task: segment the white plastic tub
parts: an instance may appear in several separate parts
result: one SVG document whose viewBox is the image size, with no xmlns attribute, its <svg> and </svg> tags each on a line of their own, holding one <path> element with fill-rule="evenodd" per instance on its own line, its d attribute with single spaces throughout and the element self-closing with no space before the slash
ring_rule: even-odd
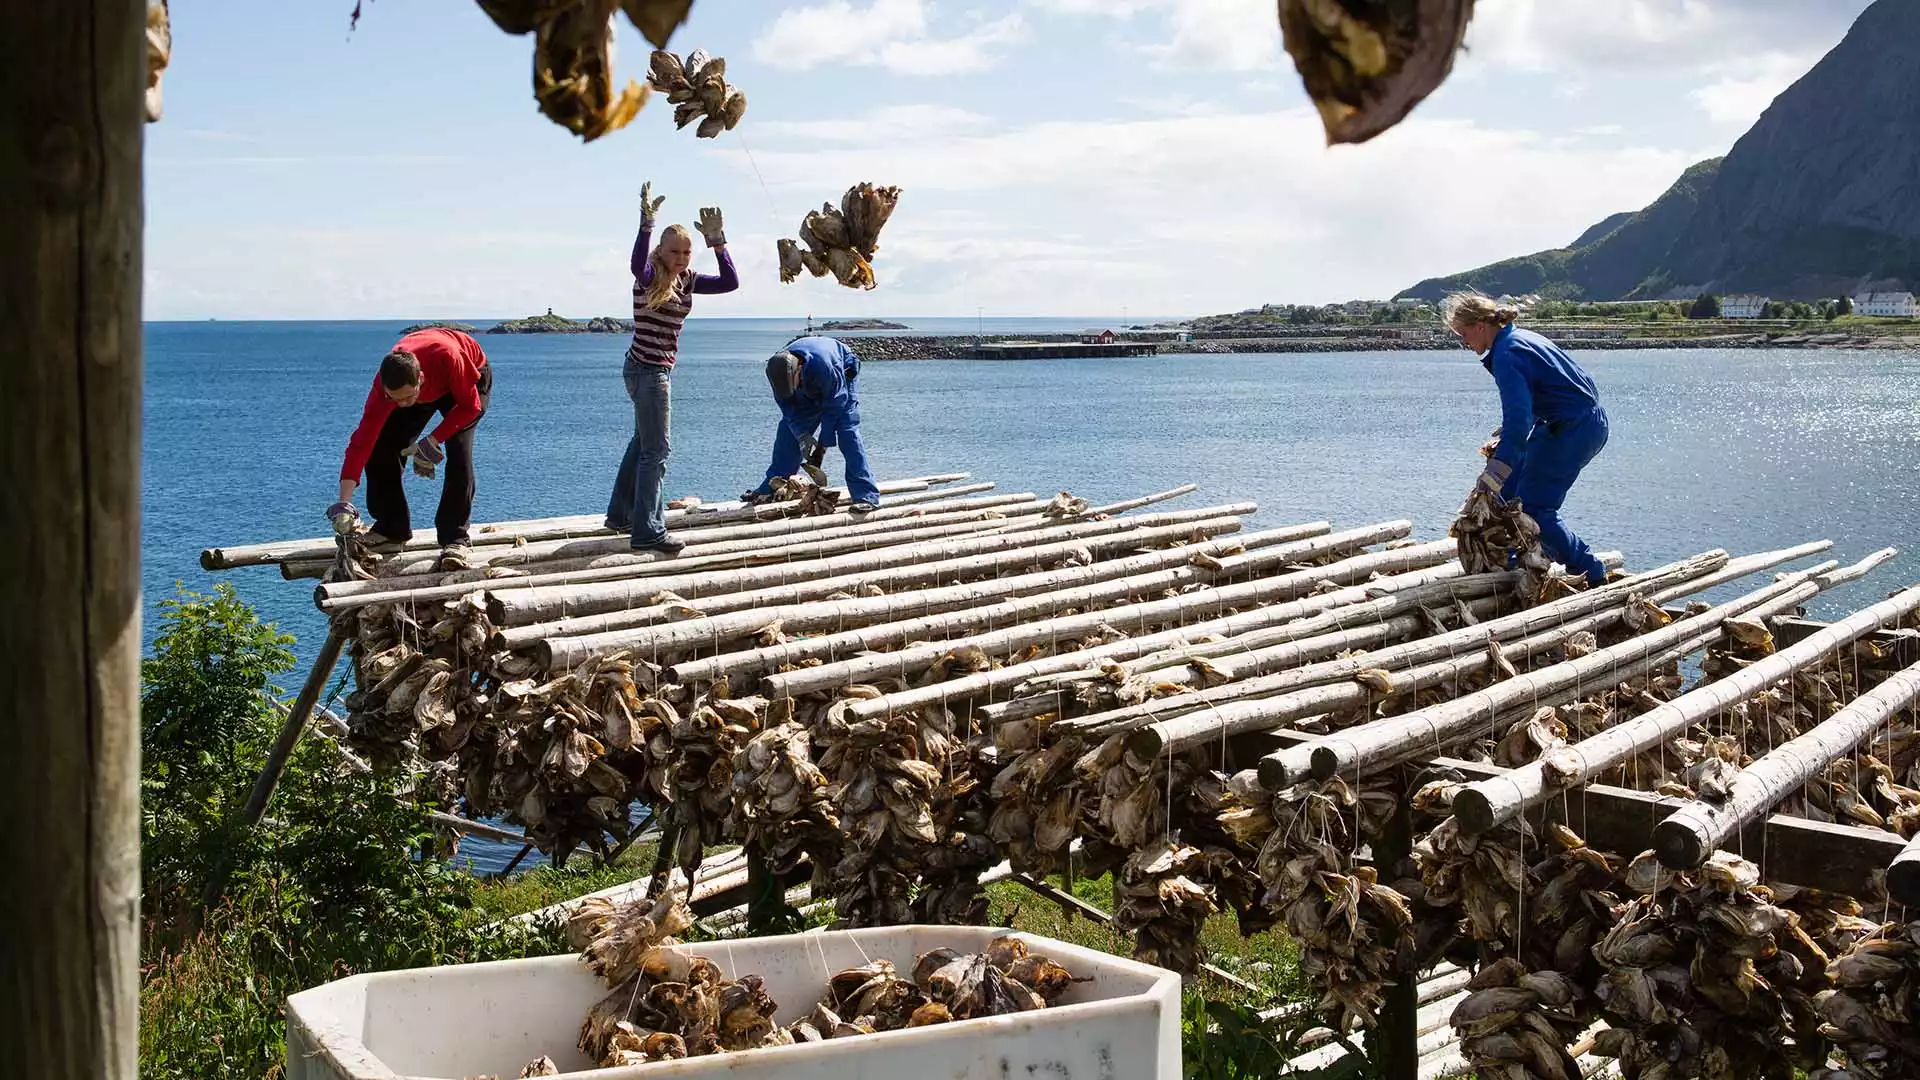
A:
<svg viewBox="0 0 1920 1080">
<path fill-rule="evenodd" d="M 354 976 L 291 996 L 287 1006 L 288 1080 L 455 1080 L 489 1073 L 508 1079 L 544 1052 L 568 1077 L 612 1080 L 726 1076 L 734 1080 L 1180 1080 L 1180 977 L 1169 971 L 1033 935 L 1019 934 L 1031 948 L 1092 981 L 1076 984 L 1050 1009 L 863 1036 L 612 1069 L 596 1069 L 575 1047 L 580 1021 L 608 989 L 573 955 Z M 1007 930 L 979 927 L 906 926 L 685 945 L 679 950 L 712 958 L 729 977 L 758 973 L 780 1009 L 774 1020 L 783 1025 L 806 1015 L 822 996 L 831 973 L 885 957 L 906 973 L 920 953 L 943 946 L 971 953 Z"/>
</svg>

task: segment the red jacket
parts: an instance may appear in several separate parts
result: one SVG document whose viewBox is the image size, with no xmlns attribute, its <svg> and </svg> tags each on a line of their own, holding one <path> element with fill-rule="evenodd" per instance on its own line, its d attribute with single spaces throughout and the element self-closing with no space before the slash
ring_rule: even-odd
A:
<svg viewBox="0 0 1920 1080">
<path fill-rule="evenodd" d="M 475 421 L 482 413 L 477 381 L 488 360 L 473 337 L 458 331 L 436 328 L 407 333 L 393 347 L 413 353 L 419 361 L 422 374 L 418 403 L 425 404 L 450 396 L 453 403 L 440 424 L 429 433 L 440 444 Z M 386 394 L 376 373 L 360 422 L 350 438 L 341 474 L 342 480 L 359 481 L 385 422 L 397 406 Z"/>
</svg>

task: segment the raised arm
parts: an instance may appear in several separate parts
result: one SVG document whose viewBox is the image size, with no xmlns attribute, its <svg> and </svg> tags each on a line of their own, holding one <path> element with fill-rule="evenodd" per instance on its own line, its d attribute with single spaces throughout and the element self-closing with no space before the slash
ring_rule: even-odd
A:
<svg viewBox="0 0 1920 1080">
<path fill-rule="evenodd" d="M 736 268 L 726 247 L 723 245 L 713 248 L 719 265 L 719 274 L 696 274 L 692 291 L 698 294 L 722 294 L 734 291 L 739 288 L 739 280 Z"/>
<path fill-rule="evenodd" d="M 653 276 L 649 257 L 651 234 L 657 210 L 664 200 L 664 196 L 653 196 L 651 192 L 651 182 L 643 183 L 641 195 L 641 219 L 630 261 L 630 267 L 634 278 L 643 286 L 650 284 Z"/>
</svg>

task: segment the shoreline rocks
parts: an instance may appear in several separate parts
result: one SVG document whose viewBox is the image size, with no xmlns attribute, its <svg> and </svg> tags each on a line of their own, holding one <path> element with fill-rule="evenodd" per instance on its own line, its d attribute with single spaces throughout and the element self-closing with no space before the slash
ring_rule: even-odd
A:
<svg viewBox="0 0 1920 1080">
<path fill-rule="evenodd" d="M 549 310 L 547 314 L 503 321 L 488 329 L 485 333 L 494 334 L 576 333 L 605 334 L 631 334 L 633 327 L 631 320 L 604 316 L 597 316 L 582 322 L 555 315 Z"/>
</svg>

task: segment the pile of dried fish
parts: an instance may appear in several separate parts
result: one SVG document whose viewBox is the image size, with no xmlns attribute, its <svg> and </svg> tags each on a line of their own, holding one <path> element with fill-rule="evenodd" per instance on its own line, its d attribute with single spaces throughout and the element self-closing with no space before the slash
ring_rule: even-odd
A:
<svg viewBox="0 0 1920 1080">
<path fill-rule="evenodd" d="M 1218 848 L 1203 849 L 1162 838 L 1129 855 L 1114 877 L 1114 929 L 1135 936 L 1134 956 L 1141 961 L 1187 973 L 1197 972 L 1205 956 L 1198 935 L 1207 918 L 1221 909 L 1215 889 L 1205 881 L 1234 860 L 1234 853 Z"/>
<path fill-rule="evenodd" d="M 460 748 L 469 811 L 478 814 L 502 812 L 508 821 L 523 826 L 529 839 L 561 860 L 580 843 L 605 853 L 607 836 L 624 841 L 631 828 L 628 809 L 647 772 L 649 743 L 668 722 L 661 716 L 662 704 L 639 698 L 634 681 L 636 665 L 622 654 L 595 659 L 543 684 L 525 678 L 500 685 L 492 714 L 493 729 Z"/>
<path fill-rule="evenodd" d="M 1539 526 L 1518 501 L 1507 502 L 1495 494 L 1477 486 L 1467 499 L 1449 530 L 1449 535 L 1456 539 L 1461 565 L 1471 574 L 1515 568 L 1527 571 L 1530 581 L 1529 595 L 1539 597 L 1552 565 L 1539 546 Z"/>
<path fill-rule="evenodd" d="M 702 50 L 693 51 L 684 61 L 666 50 L 656 50 L 652 55 L 649 81 L 652 89 L 668 95 L 668 101 L 676 106 L 674 116 L 676 127 L 683 129 L 696 119 L 701 118 L 695 134 L 701 138 L 714 138 L 724 131 L 732 130 L 744 115 L 748 104 L 745 94 L 725 81 L 725 58 L 710 57 Z"/>
<path fill-rule="evenodd" d="M 828 992 L 808 1016 L 789 1026 L 788 1033 L 798 1043 L 1036 1010 L 1055 1004 L 1076 979 L 1067 969 L 1047 958 L 1030 952 L 1022 940 L 1009 936 L 993 939 L 984 953 L 964 954 L 941 947 L 918 956 L 909 979 L 900 976 L 891 962 L 883 959 L 837 973 L 829 982 Z"/>
<path fill-rule="evenodd" d="M 591 967 L 616 989 L 591 1010 L 580 1030 L 579 1049 L 605 1068 L 770 1046 L 810 1042 L 1042 1009 L 1056 1003 L 1077 979 L 1062 965 L 1030 951 L 1022 940 L 1009 936 L 994 939 L 981 954 L 962 954 L 944 947 L 919 955 L 909 977 L 902 977 L 885 958 L 832 975 L 823 996 L 806 1015 L 783 1028 L 772 1023 L 778 1008 L 759 976 L 748 974 L 730 980 L 713 961 L 664 947 L 693 921 L 675 889 L 658 901 L 616 906 L 599 900 L 575 913 L 568 923 L 569 939 Z"/>
<path fill-rule="evenodd" d="M 803 269 L 820 278 L 830 273 L 845 287 L 868 289 L 877 287 L 871 264 L 876 251 L 879 233 L 895 209 L 900 192 L 899 187 L 878 187 L 864 182 L 847 189 L 838 208 L 829 203 L 806 215 L 798 231 L 802 245 L 786 237 L 777 241 L 781 280 L 791 283 Z"/>
<path fill-rule="evenodd" d="M 1820 1032 L 1846 1053 L 1846 1067 L 1812 1073 L 1814 1080 L 1912 1080 L 1920 1075 L 1920 1035 L 1915 1026 L 1916 1007 L 1920 1004 L 1920 921 L 1885 923 L 1831 962 L 1826 973 L 1833 986 L 1817 995 L 1817 1008 L 1823 1022 Z"/>
<path fill-rule="evenodd" d="M 724 696 L 723 682 L 694 698 L 684 715 L 664 698 L 648 698 L 642 705 L 646 718 L 646 787 L 654 793 L 666 826 L 675 838 L 674 861 L 690 874 L 699 866 L 704 849 L 728 839 L 728 819 L 734 811 L 733 775 L 738 756 L 761 726 L 768 705 L 764 698 L 735 699 Z"/>
<path fill-rule="evenodd" d="M 1619 1059 L 1626 1076 L 1702 1077 L 1721 1080 L 1760 1076 L 1789 1078 L 1795 1069 L 1817 1068 L 1819 1040 L 1814 996 L 1824 988 L 1829 957 L 1802 929 L 1795 914 L 1771 903 L 1771 893 L 1758 885 L 1758 868 L 1727 852 L 1716 852 L 1700 870 L 1675 874 L 1654 870 L 1628 879 L 1642 894 L 1624 905 L 1618 921 L 1593 950 L 1606 972 L 1597 990 L 1610 1027 L 1598 1037 L 1594 1052 Z"/>
<path fill-rule="evenodd" d="M 1370 785 L 1357 792 L 1338 776 L 1325 781 L 1306 781 L 1260 802 L 1255 786 L 1236 777 L 1219 820 L 1222 826 L 1245 843 L 1259 843 L 1255 867 L 1266 890 L 1261 902 L 1278 917 L 1301 947 L 1300 968 L 1325 992 L 1319 1004 L 1330 1024 L 1342 1031 L 1374 1024 L 1382 1002 L 1381 991 L 1412 972 L 1414 915 L 1405 889 L 1380 882 L 1377 868 L 1354 865 L 1352 854 L 1367 837 L 1378 837 L 1397 808 L 1394 790 Z"/>
<path fill-rule="evenodd" d="M 846 723 L 843 706 L 829 711 L 815 738 L 822 751 L 818 766 L 827 777 L 845 837 L 840 859 L 830 874 L 839 918 L 848 926 L 891 925 L 913 921 L 912 892 L 923 856 L 950 840 L 957 801 L 971 791 L 975 780 L 965 761 L 966 745 L 939 726 L 946 714 L 939 710 Z M 871 687 L 851 687 L 843 705 L 878 692 Z"/>
<path fill-rule="evenodd" d="M 758 732 L 734 753 L 732 769 L 732 800 L 723 828 L 749 851 L 764 859 L 771 872 L 782 876 L 793 870 L 805 855 L 817 872 L 835 864 L 842 834 L 826 775 L 812 762 L 810 734 L 804 725 L 788 722 Z"/>
<path fill-rule="evenodd" d="M 167 0 L 148 0 L 145 35 L 147 64 L 147 84 L 144 100 L 146 121 L 152 123 L 160 120 L 162 113 L 162 98 L 161 77 L 170 60 L 172 40 Z"/>
<path fill-rule="evenodd" d="M 1566 1047 L 1587 1026 L 1573 1007 L 1585 995 L 1571 979 L 1557 971 L 1531 971 L 1519 960 L 1508 956 L 1482 968 L 1467 985 L 1468 994 L 1452 1011 L 1449 1021 L 1461 1037 L 1461 1051 L 1483 1080 L 1581 1080 L 1582 1073 Z"/>
<path fill-rule="evenodd" d="M 371 580 L 378 576 L 382 560 L 367 540 L 370 529 L 357 527 L 348 533 L 336 536 L 337 554 L 333 565 L 323 577 L 323 581 Z"/>
<path fill-rule="evenodd" d="M 393 768 L 421 757 L 442 761 L 463 746 L 488 704 L 484 690 L 491 661 L 487 646 L 492 629 L 479 593 L 437 605 L 437 617 L 431 625 L 421 625 L 409 604 L 371 604 L 350 615 L 354 631 L 350 649 L 358 688 L 346 698 L 351 747 L 380 769 Z"/>
<path fill-rule="evenodd" d="M 817 516 L 834 513 L 839 503 L 839 493 L 823 483 L 817 483 L 798 477 L 776 477 L 767 484 L 772 493 L 770 501 L 789 502 L 795 504 L 786 511 L 786 516 L 795 518 Z"/>
</svg>

